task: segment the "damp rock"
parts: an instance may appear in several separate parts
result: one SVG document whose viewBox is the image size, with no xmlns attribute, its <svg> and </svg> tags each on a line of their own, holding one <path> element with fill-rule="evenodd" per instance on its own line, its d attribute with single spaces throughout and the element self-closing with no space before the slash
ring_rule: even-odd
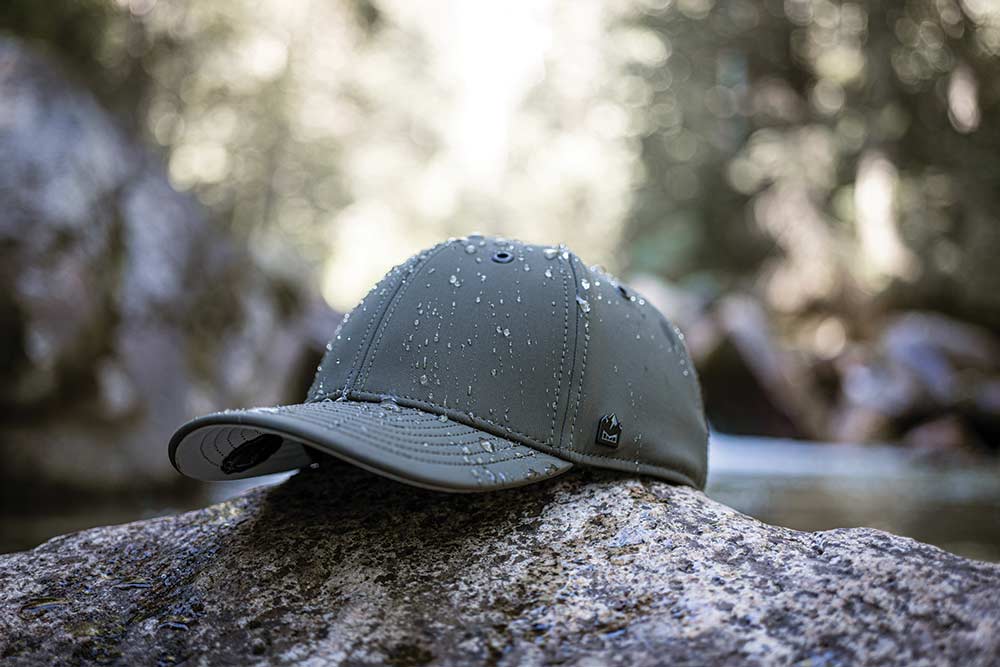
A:
<svg viewBox="0 0 1000 667">
<path fill-rule="evenodd" d="M 64 664 L 152 664 L 160 655 L 182 664 L 633 665 L 993 665 L 1000 650 L 1000 565 L 967 560 L 913 540 L 866 528 L 807 533 L 763 524 L 715 502 L 696 490 L 607 472 L 572 471 L 550 481 L 486 495 L 449 495 L 412 488 L 342 464 L 330 464 L 218 505 L 182 515 L 96 529 L 57 538 L 33 550 L 0 557 L 0 655 L 5 665 Z M 121 588 L 117 584 L 138 581 L 149 587 Z"/>
</svg>

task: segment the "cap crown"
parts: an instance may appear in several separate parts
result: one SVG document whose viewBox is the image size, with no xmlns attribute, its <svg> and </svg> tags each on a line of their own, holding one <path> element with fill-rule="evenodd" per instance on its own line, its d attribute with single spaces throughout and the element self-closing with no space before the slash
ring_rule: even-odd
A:
<svg viewBox="0 0 1000 667">
<path fill-rule="evenodd" d="M 422 252 L 391 270 L 344 320 L 331 341 L 309 393 L 309 402 L 327 399 L 386 400 L 427 410 L 579 463 L 650 474 L 701 488 L 706 474 L 707 434 L 698 384 L 680 333 L 651 305 L 596 267 L 589 268 L 568 249 L 530 245 L 508 240 L 475 236 L 448 241 Z"/>
</svg>

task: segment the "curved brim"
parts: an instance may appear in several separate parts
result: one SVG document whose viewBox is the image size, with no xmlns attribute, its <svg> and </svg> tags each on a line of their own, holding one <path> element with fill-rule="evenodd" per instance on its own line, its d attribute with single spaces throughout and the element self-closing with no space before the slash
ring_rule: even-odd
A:
<svg viewBox="0 0 1000 667">
<path fill-rule="evenodd" d="M 227 411 L 195 419 L 179 429 L 170 442 L 170 461 L 184 475 L 208 481 L 231 480 L 286 471 L 307 466 L 314 461 L 309 448 L 329 454 L 386 477 L 420 487 L 451 492 L 475 492 L 513 487 L 557 476 L 572 467 L 569 462 L 524 445 L 422 410 L 389 403 L 354 401 L 327 401 L 279 407 Z"/>
</svg>

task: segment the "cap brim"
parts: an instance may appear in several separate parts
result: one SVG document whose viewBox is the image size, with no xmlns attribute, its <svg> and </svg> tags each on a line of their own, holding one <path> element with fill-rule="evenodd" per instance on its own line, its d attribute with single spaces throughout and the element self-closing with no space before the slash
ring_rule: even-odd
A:
<svg viewBox="0 0 1000 667">
<path fill-rule="evenodd" d="M 569 462 L 519 443 L 422 410 L 393 404 L 356 401 L 325 401 L 287 406 L 227 411 L 198 418 L 182 426 L 172 438 L 169 449 L 171 462 L 184 475 L 208 481 L 231 480 L 286 471 L 307 466 L 314 461 L 309 448 L 332 455 L 373 472 L 415 486 L 451 492 L 474 492 L 514 487 L 557 476 L 572 467 Z"/>
</svg>

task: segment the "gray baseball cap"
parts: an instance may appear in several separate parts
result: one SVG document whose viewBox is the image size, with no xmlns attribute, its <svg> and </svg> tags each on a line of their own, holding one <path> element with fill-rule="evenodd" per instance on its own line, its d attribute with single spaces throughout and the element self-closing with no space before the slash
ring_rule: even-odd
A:
<svg viewBox="0 0 1000 667">
<path fill-rule="evenodd" d="M 329 454 L 397 481 L 441 491 L 472 492 L 513 487 L 556 476 L 576 465 L 627 471 L 703 488 L 707 470 L 707 430 L 699 387 L 680 331 L 643 298 L 598 267 L 588 267 L 564 246 L 549 247 L 475 235 L 438 244 L 393 268 L 344 319 L 333 334 L 304 404 L 228 411 L 197 418 L 178 429 L 169 446 L 170 460 L 181 473 L 204 480 L 236 479 L 302 468 Z"/>
</svg>

